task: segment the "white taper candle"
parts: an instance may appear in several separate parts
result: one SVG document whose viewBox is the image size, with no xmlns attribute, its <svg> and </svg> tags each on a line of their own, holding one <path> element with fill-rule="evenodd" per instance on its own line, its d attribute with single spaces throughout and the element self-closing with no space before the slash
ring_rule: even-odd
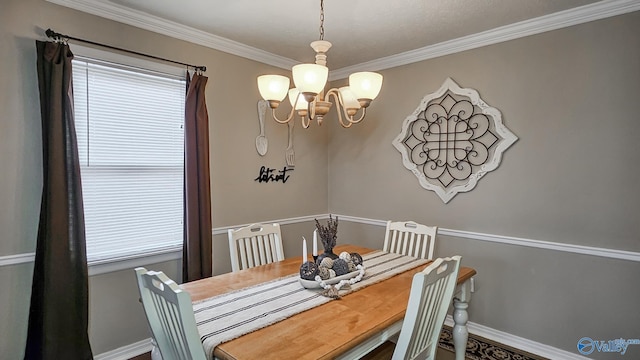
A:
<svg viewBox="0 0 640 360">
<path fill-rule="evenodd" d="M 302 263 L 304 264 L 306 262 L 307 256 L 307 245 L 306 240 L 303 236 L 303 250 Z"/>
<path fill-rule="evenodd" d="M 313 256 L 317 256 L 318 254 L 317 236 L 317 229 L 315 229 L 313 233 Z"/>
</svg>

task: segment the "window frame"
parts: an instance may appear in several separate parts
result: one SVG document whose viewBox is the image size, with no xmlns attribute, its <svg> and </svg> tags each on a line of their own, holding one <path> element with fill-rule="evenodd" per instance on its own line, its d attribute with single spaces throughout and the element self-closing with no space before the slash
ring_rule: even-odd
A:
<svg viewBox="0 0 640 360">
<path fill-rule="evenodd" d="M 158 72 L 178 77 L 186 77 L 186 68 L 181 66 L 166 64 L 168 63 L 154 61 L 150 59 L 132 56 L 85 46 L 73 44 L 71 50 L 75 57 L 83 57 L 90 58 L 95 60 L 124 65 L 140 69 L 143 72 L 147 71 Z M 88 262 L 88 270 L 89 276 L 130 269 L 139 266 L 143 266 L 158 263 L 178 260 L 182 259 L 183 245 L 167 248 L 157 251 L 153 251 L 146 253 L 138 253 L 112 259 L 106 259 L 96 260 Z"/>
</svg>

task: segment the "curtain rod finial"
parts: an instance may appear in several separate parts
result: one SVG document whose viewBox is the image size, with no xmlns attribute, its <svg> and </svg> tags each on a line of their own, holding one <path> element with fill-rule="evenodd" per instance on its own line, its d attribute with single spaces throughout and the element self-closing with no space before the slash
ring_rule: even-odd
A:
<svg viewBox="0 0 640 360">
<path fill-rule="evenodd" d="M 49 28 L 45 32 L 46 36 L 55 40 L 59 40 L 65 38 L 66 38 L 66 36 L 56 32 Z"/>
</svg>

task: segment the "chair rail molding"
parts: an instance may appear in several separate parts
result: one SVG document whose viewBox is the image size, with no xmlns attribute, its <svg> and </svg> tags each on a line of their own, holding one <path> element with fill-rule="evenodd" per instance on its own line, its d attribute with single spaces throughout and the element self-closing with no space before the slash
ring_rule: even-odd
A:
<svg viewBox="0 0 640 360">
<path fill-rule="evenodd" d="M 129 257 L 112 260 L 89 262 L 88 272 L 90 276 L 113 272 L 133 268 L 137 266 L 141 266 L 174 260 L 178 260 L 182 258 L 182 246 L 161 250 L 157 252 L 143 255 L 136 254 Z M 0 267 L 28 263 L 32 263 L 35 258 L 35 252 L 10 255 L 0 255 Z M 313 221 L 317 219 L 323 220 L 328 218 L 330 214 L 318 214 L 298 217 L 261 221 L 263 223 L 279 223 L 283 225 L 300 223 Z M 212 229 L 213 235 L 223 235 L 226 237 L 229 229 L 234 229 L 250 225 L 252 223 L 220 227 Z"/>
<path fill-rule="evenodd" d="M 515 237 L 493 234 L 480 233 L 461 230 L 443 228 L 438 227 L 438 235 L 449 236 L 484 241 L 537 248 L 579 254 L 590 255 L 616 259 L 640 262 L 640 252 L 587 246 L 555 242 L 538 240 Z M 338 216 L 341 220 L 364 224 L 380 226 L 386 226 L 386 220 L 381 220 L 351 216 L 334 214 L 334 216 Z"/>
<path fill-rule="evenodd" d="M 615 259 L 640 262 L 640 252 L 622 250 L 587 246 L 530 239 L 493 234 L 480 233 L 454 229 L 438 228 L 438 235 L 457 237 L 474 240 L 537 248 L 579 254 L 596 256 Z M 89 264 L 89 276 L 96 275 L 159 262 L 181 259 L 182 251 L 179 247 L 167 251 L 142 257 L 135 257 L 108 262 Z M 35 253 L 23 253 L 19 254 L 0 256 L 0 267 L 34 262 Z M 323 220 L 329 217 L 329 213 L 297 217 L 259 221 L 265 223 L 272 223 L 276 222 L 282 225 L 294 224 L 314 221 L 316 219 Z M 340 220 L 369 225 L 385 227 L 388 220 L 381 220 L 347 215 L 331 214 L 340 218 Z M 213 235 L 227 235 L 228 230 L 250 225 L 250 223 L 230 226 L 217 227 L 212 230 Z"/>
<path fill-rule="evenodd" d="M 21 264 L 26 263 L 30 263 L 34 261 L 35 257 L 35 253 L 21 253 L 23 254 L 8 255 L 4 256 L 0 256 L 0 267 L 4 266 Z"/>
<path fill-rule="evenodd" d="M 316 215 L 309 215 L 298 217 L 287 218 L 271 220 L 258 221 L 252 222 L 255 223 L 278 223 L 282 225 L 301 223 L 309 221 L 313 221 L 316 219 L 324 220 L 329 218 L 329 214 L 318 214 Z M 213 229 L 213 235 L 226 235 L 230 229 L 235 229 L 251 225 L 252 223 L 244 223 L 246 224 L 233 225 L 231 226 L 217 227 Z"/>
</svg>

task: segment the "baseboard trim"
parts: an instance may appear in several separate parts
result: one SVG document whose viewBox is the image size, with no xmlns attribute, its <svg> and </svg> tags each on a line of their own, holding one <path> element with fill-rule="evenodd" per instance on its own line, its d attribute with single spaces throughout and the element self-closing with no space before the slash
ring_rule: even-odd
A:
<svg viewBox="0 0 640 360">
<path fill-rule="evenodd" d="M 580 359 L 589 360 L 586 357 L 547 345 L 524 338 L 494 329 L 486 326 L 471 322 L 467 322 L 467 326 L 469 333 L 512 347 L 518 349 L 547 358 L 557 360 L 573 360 Z M 445 321 L 445 325 L 453 327 L 454 323 L 451 315 L 447 315 Z"/>
<path fill-rule="evenodd" d="M 151 337 L 137 342 L 94 356 L 94 360 L 127 360 L 140 355 L 150 352 L 152 350 L 151 341 Z"/>
</svg>

